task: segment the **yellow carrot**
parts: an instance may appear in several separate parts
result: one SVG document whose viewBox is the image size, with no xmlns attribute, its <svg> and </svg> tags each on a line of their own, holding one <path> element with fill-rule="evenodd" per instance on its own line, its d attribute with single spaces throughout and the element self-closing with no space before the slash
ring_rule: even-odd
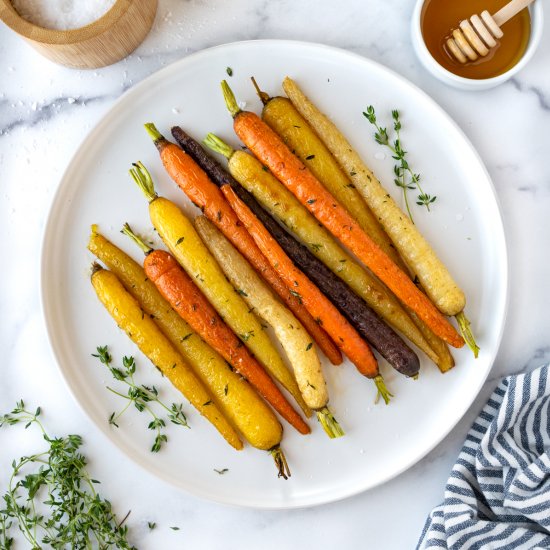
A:
<svg viewBox="0 0 550 550">
<path fill-rule="evenodd" d="M 191 222 L 177 205 L 165 198 L 159 197 L 154 193 L 153 182 L 143 166 L 141 170 L 142 181 L 137 171 L 132 174 L 149 201 L 149 213 L 152 222 L 167 247 L 225 321 L 267 371 L 287 389 L 307 415 L 312 415 L 303 399 L 296 381 L 293 375 L 282 360 L 257 317 L 238 294 L 234 291 L 217 262 L 208 250 L 193 227 Z"/>
<path fill-rule="evenodd" d="M 138 301 L 145 312 L 153 319 L 175 348 L 189 364 L 211 393 L 214 400 L 225 415 L 242 434 L 250 444 L 259 449 L 268 450 L 280 444 L 282 436 L 282 427 L 272 411 L 244 378 L 232 370 L 222 357 L 214 350 L 175 312 L 146 275 L 142 267 L 125 253 L 98 232 L 93 225 L 88 245 L 89 250 L 116 275 L 130 294 Z"/>
<path fill-rule="evenodd" d="M 217 228 L 202 215 L 194 220 L 195 228 L 216 259 L 235 289 L 245 301 L 266 323 L 272 327 L 292 366 L 301 392 L 307 405 L 316 412 L 318 418 L 330 438 L 342 436 L 343 432 L 327 406 L 329 398 L 325 380 L 313 341 L 302 325 L 294 316 L 275 296 L 250 265 Z"/>
<path fill-rule="evenodd" d="M 283 83 L 284 90 L 301 115 L 308 121 L 314 130 L 334 156 L 344 171 L 349 174 L 352 181 L 380 222 L 409 267 L 412 269 L 430 298 L 443 314 L 456 317 L 466 341 L 476 357 L 479 349 L 470 330 L 469 323 L 464 314 L 465 296 L 444 265 L 426 240 L 411 221 L 401 210 L 333 122 L 327 117 L 311 102 L 294 81 L 287 77 Z"/>
<path fill-rule="evenodd" d="M 144 314 L 137 300 L 127 292 L 115 274 L 95 264 L 91 280 L 98 297 L 118 325 L 153 363 L 189 401 L 201 414 L 213 424 L 220 433 L 235 449 L 240 450 L 243 446 L 242 441 L 211 398 L 210 394 L 181 356 L 170 343 L 152 319 Z"/>
</svg>

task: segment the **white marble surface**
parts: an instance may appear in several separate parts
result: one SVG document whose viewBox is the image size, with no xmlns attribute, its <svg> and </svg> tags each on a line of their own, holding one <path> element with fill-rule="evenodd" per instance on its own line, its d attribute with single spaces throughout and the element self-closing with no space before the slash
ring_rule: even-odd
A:
<svg viewBox="0 0 550 550">
<path fill-rule="evenodd" d="M 550 137 L 550 74 L 548 67 L 550 32 L 545 32 L 539 49 L 528 66 L 512 81 L 488 92 L 469 93 L 452 90 L 432 78 L 418 63 L 408 39 L 413 0 L 361 1 L 268 1 L 161 0 L 153 31 L 135 54 L 113 66 L 95 71 L 78 71 L 61 68 L 44 59 L 4 26 L 0 26 L 0 253 L 0 348 L 2 352 L 0 411 L 7 411 L 18 398 L 43 406 L 45 423 L 53 433 L 77 432 L 84 436 L 91 470 L 120 514 L 133 510 L 128 520 L 133 540 L 140 548 L 267 548 L 368 548 L 401 549 L 414 547 L 428 511 L 441 500 L 447 475 L 469 426 L 501 376 L 538 366 L 550 358 L 550 263 L 546 254 L 550 232 Z M 41 239 L 49 204 L 64 170 L 83 137 L 125 90 L 173 60 L 206 47 L 238 40 L 259 38 L 292 38 L 325 43 L 360 53 L 397 71 L 428 92 L 456 120 L 478 150 L 493 179 L 499 195 L 509 247 L 511 285 L 509 311 L 504 336 L 492 373 L 470 410 L 451 434 L 417 465 L 385 485 L 345 501 L 310 509 L 288 512 L 262 512 L 224 507 L 189 496 L 144 473 L 112 447 L 87 419 L 69 395 L 50 352 L 39 304 L 39 264 Z M 21 432 L 0 431 L 0 488 L 4 488 L 6 468 L 22 442 Z M 146 522 L 156 521 L 158 527 L 150 533 Z"/>
</svg>

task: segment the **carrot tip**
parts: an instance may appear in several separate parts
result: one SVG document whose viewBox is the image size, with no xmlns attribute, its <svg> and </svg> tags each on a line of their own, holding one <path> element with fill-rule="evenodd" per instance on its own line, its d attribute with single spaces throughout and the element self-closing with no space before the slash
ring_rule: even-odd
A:
<svg viewBox="0 0 550 550">
<path fill-rule="evenodd" d="M 97 261 L 92 262 L 91 273 L 92 278 L 95 273 L 104 269 Z"/>
<path fill-rule="evenodd" d="M 341 437 L 345 435 L 345 433 L 334 416 L 328 407 L 324 407 L 316 412 L 318 419 L 322 426 L 324 430 L 331 439 Z"/>
<path fill-rule="evenodd" d="M 279 444 L 268 451 L 270 453 L 274 460 L 278 470 L 278 477 L 283 477 L 286 481 L 291 475 L 286 458 Z"/>
<path fill-rule="evenodd" d="M 477 358 L 479 353 L 480 349 L 476 342 L 473 334 L 471 328 L 470 322 L 465 315 L 464 311 L 460 311 L 455 317 L 457 321 L 462 335 L 466 343 L 473 353 L 475 358 Z"/>
<path fill-rule="evenodd" d="M 384 401 L 387 406 L 394 395 L 390 393 L 388 389 L 385 384 L 383 377 L 381 375 L 377 375 L 373 380 L 377 388 L 377 394 L 375 400 L 376 405 L 381 397 Z"/>
</svg>

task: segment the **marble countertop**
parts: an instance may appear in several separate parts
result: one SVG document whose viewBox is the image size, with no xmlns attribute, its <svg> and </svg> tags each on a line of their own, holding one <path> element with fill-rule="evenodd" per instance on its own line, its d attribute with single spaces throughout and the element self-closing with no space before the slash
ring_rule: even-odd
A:
<svg viewBox="0 0 550 550">
<path fill-rule="evenodd" d="M 332 549 L 337 547 L 400 549 L 414 547 L 428 512 L 442 499 L 445 482 L 470 424 L 501 376 L 536 367 L 550 359 L 550 263 L 546 254 L 550 224 L 550 166 L 548 162 L 550 113 L 549 32 L 545 32 L 535 57 L 514 79 L 490 91 L 472 93 L 453 90 L 431 77 L 416 59 L 408 36 L 413 0 L 380 2 L 355 0 L 340 3 L 306 0 L 300 2 L 235 0 L 229 4 L 212 0 L 161 0 L 152 32 L 136 52 L 112 67 L 88 71 L 67 70 L 44 59 L 4 25 L 0 25 L 0 256 L 3 260 L 0 290 L 0 346 L 2 352 L 0 412 L 8 411 L 19 397 L 42 406 L 52 433 L 79 433 L 84 436 L 92 474 L 101 480 L 103 491 L 121 515 L 131 508 L 129 521 L 133 541 L 142 549 L 165 548 L 301 548 Z M 324 43 L 359 53 L 393 69 L 423 89 L 453 117 L 477 149 L 493 179 L 501 203 L 510 260 L 510 302 L 503 340 L 490 376 L 469 411 L 447 438 L 413 468 L 382 486 L 338 503 L 289 512 L 259 511 L 227 507 L 199 500 L 163 483 L 137 467 L 116 450 L 107 456 L 100 450 L 105 441 L 68 393 L 50 351 L 39 302 L 39 267 L 41 239 L 49 205 L 64 170 L 85 135 L 123 92 L 160 68 L 195 51 L 232 41 L 263 38 L 296 39 Z M 0 434 L 0 471 L 5 472 L 19 442 L 2 430 Z M 158 527 L 151 532 L 146 522 L 156 522 Z M 0 489 L 4 489 L 5 475 L 0 476 Z M 238 528 L 238 537 L 227 537 Z"/>
</svg>

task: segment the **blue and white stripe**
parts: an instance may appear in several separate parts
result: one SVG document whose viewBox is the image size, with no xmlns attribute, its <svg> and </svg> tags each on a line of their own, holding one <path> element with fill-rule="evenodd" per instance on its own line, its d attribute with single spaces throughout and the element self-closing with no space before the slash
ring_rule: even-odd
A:
<svg viewBox="0 0 550 550">
<path fill-rule="evenodd" d="M 437 549 L 467 550 L 492 549 L 520 550 L 550 548 L 550 416 L 550 378 L 547 365 L 529 373 L 506 377 L 498 386 L 468 433 L 465 443 L 448 480 L 443 503 L 430 513 L 416 550 Z"/>
</svg>

